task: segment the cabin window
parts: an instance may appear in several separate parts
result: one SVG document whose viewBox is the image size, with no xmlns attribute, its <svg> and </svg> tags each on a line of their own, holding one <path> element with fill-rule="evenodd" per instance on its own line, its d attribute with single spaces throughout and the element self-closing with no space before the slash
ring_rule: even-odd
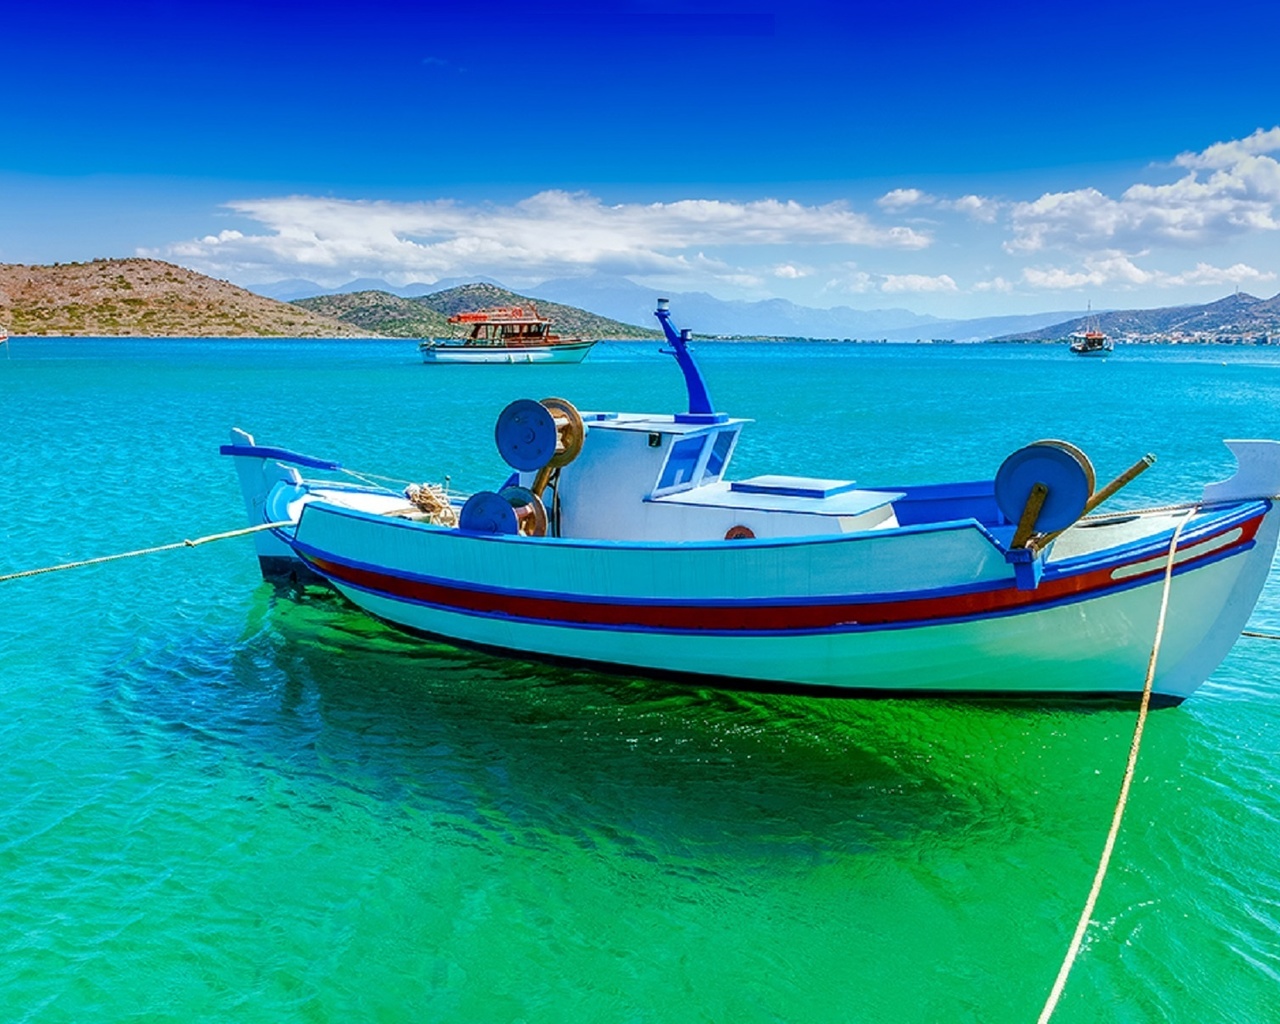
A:
<svg viewBox="0 0 1280 1024">
<path fill-rule="evenodd" d="M 693 481 L 707 437 L 703 434 L 681 440 L 673 444 L 656 491 L 660 492 L 681 487 L 689 484 Z"/>
<path fill-rule="evenodd" d="M 737 434 L 737 430 L 725 430 L 718 433 L 707 460 L 704 475 L 704 480 L 711 481 L 719 478 L 722 473 Z"/>
</svg>

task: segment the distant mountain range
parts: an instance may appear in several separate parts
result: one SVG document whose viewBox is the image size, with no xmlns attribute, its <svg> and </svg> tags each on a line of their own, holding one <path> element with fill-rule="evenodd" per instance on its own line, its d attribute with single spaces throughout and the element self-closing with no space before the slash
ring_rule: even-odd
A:
<svg viewBox="0 0 1280 1024">
<path fill-rule="evenodd" d="M 519 306 L 532 307 L 552 321 L 552 330 L 563 337 L 576 336 L 594 339 L 642 339 L 659 337 L 658 331 L 620 322 L 571 306 L 515 293 L 485 281 L 460 285 L 426 295 L 408 298 L 382 291 L 342 292 L 295 300 L 291 304 L 318 315 L 334 319 L 361 330 L 397 337 L 463 337 L 468 329 L 449 324 L 446 319 L 456 313 L 491 307 Z"/>
<path fill-rule="evenodd" d="M 1076 318 L 1035 331 L 1015 331 L 994 339 L 1000 341 L 1046 341 L 1062 339 L 1073 332 L 1083 330 L 1094 322 L 1102 331 L 1118 341 L 1155 342 L 1233 340 L 1256 339 L 1260 337 L 1280 337 L 1280 294 L 1264 300 L 1245 293 L 1238 293 L 1208 304 L 1165 307 L 1147 310 L 1108 311 Z"/>
<path fill-rule="evenodd" d="M 646 327 L 653 322 L 654 302 L 660 295 L 671 299 L 677 322 L 701 335 L 793 337 L 904 341 L 938 339 L 977 341 L 1012 332 L 1031 332 L 1079 315 L 1079 311 L 1062 311 L 972 319 L 942 319 L 899 308 L 861 310 L 846 306 L 823 309 L 807 307 L 782 299 L 751 301 L 718 299 L 704 292 L 661 292 L 619 276 L 595 275 L 586 277 L 549 280 L 530 290 L 536 301 L 589 311 L 619 323 Z M 335 289 L 325 289 L 311 282 L 296 279 L 253 286 L 260 294 L 287 300 L 375 291 L 407 299 L 420 299 L 465 283 L 454 278 L 430 284 L 414 283 L 396 288 L 381 280 L 361 279 Z M 497 281 L 481 278 L 481 282 L 505 290 Z"/>
</svg>

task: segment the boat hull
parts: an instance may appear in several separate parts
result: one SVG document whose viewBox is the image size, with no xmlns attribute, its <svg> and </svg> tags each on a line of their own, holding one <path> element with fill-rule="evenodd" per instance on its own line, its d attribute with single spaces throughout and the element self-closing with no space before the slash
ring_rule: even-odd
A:
<svg viewBox="0 0 1280 1024">
<path fill-rule="evenodd" d="M 421 349 L 423 362 L 428 364 L 443 363 L 462 364 L 485 363 L 512 364 L 541 363 L 580 363 L 596 342 L 583 342 L 538 346 L 492 346 L 449 344 L 424 345 Z"/>
<path fill-rule="evenodd" d="M 801 543 L 634 545 L 476 536 L 410 524 L 388 528 L 387 521 L 316 503 L 306 508 L 292 545 L 304 562 L 356 605 L 395 625 L 477 646 L 644 671 L 854 692 L 1087 695 L 1140 694 L 1161 599 L 1168 532 L 1071 572 L 1050 573 L 1035 591 L 1018 590 L 998 549 L 973 525 L 825 538 Z M 1271 503 L 1264 500 L 1196 520 L 1181 543 L 1154 692 L 1170 700 L 1186 698 L 1218 666 L 1246 623 L 1271 564 L 1278 531 Z"/>
</svg>

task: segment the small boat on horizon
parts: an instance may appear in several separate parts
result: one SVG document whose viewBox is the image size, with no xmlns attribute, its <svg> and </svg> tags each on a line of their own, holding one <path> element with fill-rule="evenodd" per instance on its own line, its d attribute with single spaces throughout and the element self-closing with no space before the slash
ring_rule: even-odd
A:
<svg viewBox="0 0 1280 1024">
<path fill-rule="evenodd" d="M 1152 693 L 1165 704 L 1185 699 L 1217 668 L 1244 628 L 1267 578 L 1280 534 L 1280 440 L 1230 440 L 1239 470 L 1180 503 L 1107 514 L 1093 510 L 1155 460 L 1148 455 L 1101 489 L 1085 453 L 1061 440 L 1032 443 L 1006 457 L 992 479 L 946 483 L 860 487 L 847 477 L 729 476 L 745 420 L 717 411 L 688 343 L 661 299 L 656 313 L 687 386 L 688 410 L 674 413 L 579 412 L 564 398 L 519 399 L 500 411 L 494 435 L 499 453 L 513 472 L 504 484 L 470 495 L 458 510 L 447 493 L 427 486 L 395 490 L 333 479 L 341 464 L 265 445 L 238 429 L 220 452 L 234 459 L 250 524 L 266 528 L 255 537 L 263 575 L 320 579 L 369 614 L 403 630 L 500 652 L 747 688 L 792 687 L 827 694 L 1140 697 L 1158 621 L 1167 621 Z"/>
<path fill-rule="evenodd" d="M 465 338 L 428 339 L 419 345 L 424 363 L 580 363 L 597 341 L 575 337 L 563 338 L 550 332 L 550 319 L 539 315 L 535 306 L 531 306 L 497 307 L 455 314 L 447 319 L 450 324 L 467 326 L 471 329 Z"/>
<path fill-rule="evenodd" d="M 1069 335 L 1069 349 L 1074 354 L 1084 356 L 1106 356 L 1114 350 L 1114 343 L 1106 334 L 1101 331 L 1097 318 L 1090 314 L 1082 330 L 1074 332 Z"/>
</svg>

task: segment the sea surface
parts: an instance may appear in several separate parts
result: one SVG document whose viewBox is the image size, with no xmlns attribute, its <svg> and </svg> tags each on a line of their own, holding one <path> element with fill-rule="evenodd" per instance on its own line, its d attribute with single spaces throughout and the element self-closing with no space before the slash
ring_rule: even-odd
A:
<svg viewBox="0 0 1280 1024">
<path fill-rule="evenodd" d="M 403 637 L 320 589 L 273 588 L 259 576 L 248 538 L 0 584 L 0 1022 L 671 1022 L 1034 1022 L 1057 971 L 1103 847 L 1134 723 L 1133 707 L 819 698 L 733 692 L 524 663 Z M 234 470 L 216 451 L 231 427 L 365 471 L 470 490 L 497 485 L 508 475 L 493 446 L 493 420 L 510 399 L 561 395 L 584 409 L 682 409 L 682 378 L 655 343 L 602 343 L 580 367 L 421 366 L 413 342 L 15 339 L 0 357 L 0 574 L 235 529 L 245 521 Z M 1107 361 L 1071 358 L 1062 347 L 737 344 L 697 348 L 718 407 L 756 419 L 740 443 L 734 474 L 779 472 L 855 478 L 868 485 L 990 477 L 1008 452 L 1039 437 L 1064 437 L 1090 453 L 1102 482 L 1152 450 L 1160 461 L 1115 501 L 1115 507 L 1187 498 L 1233 470 L 1222 437 L 1280 437 L 1280 351 L 1255 347 L 1123 348 Z M 1153 711 L 1113 865 L 1055 1022 L 1264 1022 L 1280 1020 L 1280 642 L 1244 638 L 1206 685 L 1180 707 Z M 1272 577 L 1251 626 L 1280 633 L 1280 577 Z"/>
</svg>

